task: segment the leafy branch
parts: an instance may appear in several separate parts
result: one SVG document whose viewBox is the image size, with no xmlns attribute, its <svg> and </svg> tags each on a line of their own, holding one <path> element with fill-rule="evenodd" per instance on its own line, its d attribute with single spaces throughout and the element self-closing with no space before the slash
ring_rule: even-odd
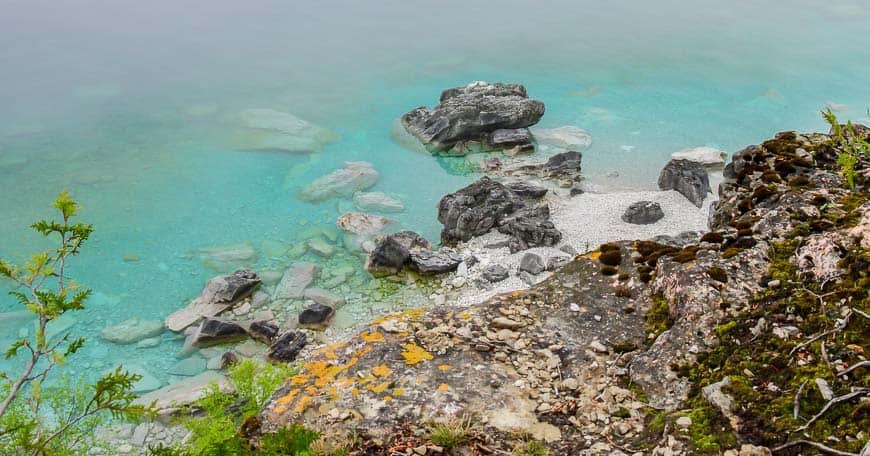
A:
<svg viewBox="0 0 870 456">
<path fill-rule="evenodd" d="M 846 125 L 841 125 L 836 116 L 830 108 L 820 112 L 824 118 L 830 125 L 833 138 L 835 142 L 842 150 L 837 159 L 837 163 L 842 169 L 842 174 L 846 179 L 850 189 L 854 189 L 856 176 L 855 169 L 861 155 L 870 155 L 870 141 L 857 133 L 851 121 L 847 121 Z"/>
</svg>

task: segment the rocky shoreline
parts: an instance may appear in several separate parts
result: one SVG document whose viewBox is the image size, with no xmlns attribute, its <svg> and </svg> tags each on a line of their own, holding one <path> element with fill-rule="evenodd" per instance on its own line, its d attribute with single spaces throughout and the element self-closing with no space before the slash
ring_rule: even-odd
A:
<svg viewBox="0 0 870 456">
<path fill-rule="evenodd" d="M 443 198 L 438 206 L 438 219 L 443 225 L 439 248 L 412 231 L 390 233 L 388 216 L 349 211 L 337 220 L 347 250 L 366 257 L 367 270 L 418 293 L 424 306 L 352 326 L 352 331 L 323 331 L 347 297 L 311 286 L 318 267 L 299 263 L 273 279 L 245 269 L 210 280 L 197 300 L 166 319 L 166 328 L 186 335 L 185 351 L 200 353 L 211 370 L 143 396 L 142 401 L 159 400 L 161 420 L 128 448 L 133 454 L 149 443 L 176 441 L 185 434 L 169 424 L 180 403 L 194 401 L 209 382 L 222 380 L 218 371 L 237 355 L 300 364 L 300 372 L 277 391 L 260 416 L 251 440 L 282 425 L 300 422 L 339 440 L 349 433 L 362 434 L 361 454 L 381 454 L 402 444 L 417 454 L 439 454 L 423 437 L 426 422 L 472 418 L 481 432 L 467 448 L 483 454 L 506 450 L 527 438 L 544 441 L 554 454 L 682 454 L 700 452 L 692 414 L 680 414 L 681 407 L 699 408 L 697 397 L 710 397 L 705 413 L 724 418 L 736 440 L 717 437 L 717 450 L 764 455 L 772 442 L 743 433 L 740 413 L 724 405 L 730 397 L 726 383 L 698 394 L 697 384 L 709 382 L 684 371 L 727 342 L 719 328 L 745 315 L 750 304 L 785 281 L 771 279 L 771 252 L 803 223 L 838 209 L 858 225 L 814 227 L 798 272 L 822 287 L 852 273 L 830 256 L 856 246 L 866 249 L 868 210 L 866 193 L 843 191 L 844 180 L 834 171 L 836 146 L 829 135 L 782 133 L 771 141 L 739 151 L 726 167 L 722 152 L 707 147 L 677 152 L 661 173 L 658 192 L 593 193 L 583 186 L 581 149 L 591 142 L 579 127 L 528 130 L 544 113 L 543 103 L 529 99 L 522 85 L 476 83 L 446 91 L 435 109 L 418 108 L 402 117 L 402 125 L 433 153 L 452 155 L 501 150 L 479 162 L 485 177 Z M 306 199 L 352 198 L 356 205 L 387 213 L 402 206 L 399 200 L 369 191 L 379 175 L 368 163 L 356 162 L 314 182 L 299 195 Z M 760 330 L 795 338 L 788 325 L 766 321 Z M 214 345 L 245 340 L 230 353 Z M 650 432 L 654 418 L 668 423 L 662 432 Z M 543 161 L 534 154 L 535 146 L 552 154 Z M 866 312 L 866 288 L 855 297 Z M 859 205 L 843 202 L 854 194 L 863 198 Z M 292 310 L 287 314 L 269 311 L 276 306 Z M 718 185 L 718 201 L 708 193 Z"/>
</svg>

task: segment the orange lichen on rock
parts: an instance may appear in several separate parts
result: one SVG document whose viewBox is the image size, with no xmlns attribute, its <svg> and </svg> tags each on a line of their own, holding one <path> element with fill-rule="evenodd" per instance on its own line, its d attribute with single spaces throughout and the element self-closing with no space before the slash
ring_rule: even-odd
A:
<svg viewBox="0 0 870 456">
<path fill-rule="evenodd" d="M 276 403 L 281 404 L 287 404 L 289 403 L 299 394 L 300 390 L 298 389 L 293 389 L 287 394 L 281 397 L 276 400 Z"/>
<path fill-rule="evenodd" d="M 393 383 L 388 381 L 375 386 L 369 386 L 369 390 L 374 392 L 377 393 L 381 393 L 387 389 Z"/>
<path fill-rule="evenodd" d="M 378 324 L 393 320 L 404 321 L 418 321 L 420 317 L 424 314 L 424 309 L 412 309 L 404 312 L 393 314 L 387 315 L 383 317 L 373 320 L 372 324 Z"/>
<path fill-rule="evenodd" d="M 444 364 L 438 366 L 438 369 L 442 371 L 446 371 L 452 369 L 452 367 L 453 366 Z"/>
<path fill-rule="evenodd" d="M 295 412 L 300 414 L 304 412 L 308 407 L 312 401 L 312 397 L 307 395 L 302 395 L 294 408 Z"/>
<path fill-rule="evenodd" d="M 448 391 L 450 386 L 445 383 L 443 383 L 438 386 L 438 390 L 441 391 Z"/>
<path fill-rule="evenodd" d="M 401 353 L 407 365 L 414 365 L 426 361 L 432 360 L 434 359 L 433 355 L 418 345 L 414 342 L 410 342 L 403 345 L 404 351 Z"/>
<path fill-rule="evenodd" d="M 307 383 L 309 379 L 309 376 L 305 374 L 297 374 L 292 377 L 290 382 L 291 386 L 296 386 L 303 385 Z"/>
<path fill-rule="evenodd" d="M 393 396 L 401 396 L 405 395 L 405 390 L 401 388 L 394 388 L 392 392 Z"/>
<path fill-rule="evenodd" d="M 359 337 L 364 341 L 370 343 L 379 342 L 383 342 L 385 339 L 383 334 L 377 331 L 370 332 L 362 332 Z"/>
<path fill-rule="evenodd" d="M 588 255 L 588 258 L 592 260 L 596 260 L 601 256 L 601 252 L 600 251 L 596 251 L 591 253 Z"/>
<path fill-rule="evenodd" d="M 392 372 L 392 369 L 385 365 L 386 364 L 382 364 L 373 368 L 372 369 L 372 374 L 379 377 L 385 377 L 389 376 Z"/>
</svg>

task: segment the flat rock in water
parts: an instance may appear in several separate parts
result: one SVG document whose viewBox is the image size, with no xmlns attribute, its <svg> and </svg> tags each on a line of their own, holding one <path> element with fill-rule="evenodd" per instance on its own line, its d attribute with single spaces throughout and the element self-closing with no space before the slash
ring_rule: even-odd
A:
<svg viewBox="0 0 870 456">
<path fill-rule="evenodd" d="M 207 362 L 202 356 L 194 355 L 180 361 L 171 367 L 167 372 L 172 375 L 185 376 L 189 377 L 194 376 L 206 370 L 207 366 Z"/>
<path fill-rule="evenodd" d="M 359 192 L 354 195 L 353 200 L 356 207 L 363 211 L 368 211 L 390 213 L 396 213 L 404 211 L 404 205 L 399 199 L 382 192 Z"/>
<path fill-rule="evenodd" d="M 231 274 L 210 279 L 206 284 L 200 296 L 196 298 L 186 307 L 168 316 L 165 321 L 166 326 L 173 331 L 179 332 L 192 325 L 202 318 L 220 314 L 251 294 L 261 281 L 257 274 L 247 269 L 240 269 Z"/>
<path fill-rule="evenodd" d="M 551 146 L 557 148 L 582 151 L 588 148 L 592 143 L 592 137 L 584 130 L 575 126 L 565 126 L 561 127 L 548 129 L 536 128 L 531 131 L 535 140 L 540 144 Z"/>
<path fill-rule="evenodd" d="M 379 174 L 369 162 L 345 162 L 343 168 L 315 180 L 299 193 L 299 198 L 305 201 L 317 202 L 333 198 L 345 198 L 350 197 L 355 193 L 372 187 L 381 178 Z"/>
<path fill-rule="evenodd" d="M 281 362 L 285 363 L 294 361 L 298 355 L 307 343 L 307 338 L 304 332 L 298 331 L 290 331 L 283 334 L 271 345 L 267 354 L 267 358 L 273 362 Z"/>
<path fill-rule="evenodd" d="M 640 201 L 630 205 L 621 217 L 624 222 L 634 224 L 651 224 L 656 222 L 663 218 L 664 214 L 661 207 L 658 203 L 649 201 Z"/>
<path fill-rule="evenodd" d="M 318 288 L 309 288 L 304 291 L 303 296 L 304 298 L 309 299 L 319 304 L 335 308 L 341 307 L 345 302 L 344 298 L 324 289 Z"/>
<path fill-rule="evenodd" d="M 442 152 L 458 146 L 462 149 L 462 143 L 469 141 L 484 142 L 489 134 L 499 129 L 521 129 L 535 124 L 544 113 L 544 105 L 541 101 L 529 99 L 525 87 L 519 84 L 488 83 L 479 81 L 464 86 L 446 90 L 442 93 L 439 104 L 431 110 L 424 107 L 417 108 L 402 116 L 401 121 L 406 130 L 416 137 L 434 152 Z"/>
<path fill-rule="evenodd" d="M 212 317 L 206 317 L 194 333 L 189 336 L 186 345 L 200 348 L 223 343 L 235 342 L 247 338 L 248 334 L 244 327 L 234 321 L 222 318 Z"/>
<path fill-rule="evenodd" d="M 141 379 L 133 384 L 132 392 L 136 394 L 141 394 L 156 390 L 162 386 L 162 382 L 141 365 L 133 363 L 124 363 L 122 369 L 132 374 L 137 374 L 143 377 Z M 105 372 L 115 371 L 113 369 Z"/>
<path fill-rule="evenodd" d="M 103 339 L 118 344 L 130 344 L 138 342 L 144 339 L 152 338 L 161 334 L 164 328 L 163 322 L 156 320 L 143 320 L 135 317 L 124 321 L 116 325 L 104 328 L 100 334 Z"/>
<path fill-rule="evenodd" d="M 306 243 L 307 250 L 321 257 L 330 257 L 335 254 L 335 248 L 330 244 L 321 238 L 315 238 L 309 239 Z"/>
<path fill-rule="evenodd" d="M 317 265 L 310 263 L 294 264 L 285 272 L 277 286 L 273 295 L 273 300 L 284 300 L 301 298 L 304 291 L 313 281 L 318 268 Z"/>
<path fill-rule="evenodd" d="M 321 326 L 327 322 L 334 314 L 334 308 L 315 302 L 314 304 L 306 308 L 299 314 L 298 321 L 301 326 Z"/>
<path fill-rule="evenodd" d="M 723 151 L 710 147 L 698 147 L 694 148 L 686 149 L 674 153 L 670 156 L 674 160 L 684 160 L 699 163 L 704 166 L 711 167 L 715 167 L 724 166 L 727 154 Z"/>
<path fill-rule="evenodd" d="M 291 114 L 270 109 L 248 109 L 238 113 L 229 119 L 233 127 L 230 132 L 231 136 L 230 145 L 236 149 L 249 150 L 274 150 L 293 153 L 312 153 L 321 150 L 323 146 L 338 139 L 337 135 L 326 129 L 299 118 Z"/>
<path fill-rule="evenodd" d="M 197 252 L 204 266 L 216 272 L 226 272 L 231 271 L 241 266 L 249 265 L 256 261 L 257 253 L 253 246 L 249 243 L 242 243 L 238 244 L 214 247 L 201 248 Z"/>
<path fill-rule="evenodd" d="M 230 386 L 228 381 L 225 376 L 215 371 L 207 371 L 197 375 L 171 384 L 162 388 L 141 396 L 134 401 L 134 404 L 141 405 L 148 405 L 155 401 L 155 406 L 158 410 L 181 406 L 192 403 L 201 398 L 205 395 L 211 383 L 216 383 L 221 391 L 227 391 Z"/>
<path fill-rule="evenodd" d="M 702 164 L 685 160 L 671 160 L 663 169 L 658 180 L 658 185 L 661 190 L 675 190 L 683 195 L 699 208 L 703 206 L 703 201 L 710 190 L 709 178 L 706 170 Z"/>
<path fill-rule="evenodd" d="M 389 225 L 393 223 L 392 219 L 376 215 L 370 214 L 352 212 L 348 212 L 339 217 L 336 223 L 339 229 L 347 233 L 356 235 L 371 236 L 376 235 L 383 232 Z"/>
</svg>

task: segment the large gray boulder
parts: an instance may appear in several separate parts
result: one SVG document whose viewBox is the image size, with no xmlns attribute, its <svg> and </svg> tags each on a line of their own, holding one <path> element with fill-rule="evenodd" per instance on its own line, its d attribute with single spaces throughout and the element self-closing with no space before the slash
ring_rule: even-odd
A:
<svg viewBox="0 0 870 456">
<path fill-rule="evenodd" d="M 487 177 L 484 177 L 474 183 L 442 198 L 439 204 L 438 220 L 444 225 L 441 235 L 442 242 L 448 245 L 467 241 L 476 236 L 480 236 L 494 229 L 511 236 L 510 247 L 513 252 L 539 246 L 552 246 L 561 241 L 561 234 L 550 221 L 549 209 L 546 205 L 532 206 L 506 186 Z"/>
<path fill-rule="evenodd" d="M 213 278 L 208 281 L 200 296 L 196 298 L 186 307 L 168 316 L 165 321 L 166 327 L 173 331 L 179 332 L 192 325 L 204 317 L 215 316 L 232 307 L 237 303 L 250 295 L 261 282 L 257 274 L 249 269 L 241 269 L 230 274 Z"/>
<path fill-rule="evenodd" d="M 702 207 L 705 198 L 710 190 L 709 178 L 706 170 L 702 164 L 686 160 L 670 160 L 663 169 L 658 180 L 658 185 L 661 190 L 675 190 L 683 195 L 699 208 Z"/>
<path fill-rule="evenodd" d="M 541 101 L 529 99 L 525 87 L 519 84 L 490 83 L 478 81 L 462 87 L 448 89 L 443 92 L 439 104 L 431 110 L 425 107 L 419 107 L 402 116 L 401 121 L 408 132 L 415 136 L 433 152 L 442 152 L 458 146 L 463 150 L 462 143 L 470 141 L 484 142 L 489 138 L 489 134 L 501 129 L 513 130 L 526 128 L 537 123 L 544 113 L 544 105 Z"/>
<path fill-rule="evenodd" d="M 656 222 L 664 217 L 664 213 L 659 203 L 648 201 L 640 201 L 630 205 L 621 217 L 624 222 L 634 224 L 651 224 Z"/>
</svg>

